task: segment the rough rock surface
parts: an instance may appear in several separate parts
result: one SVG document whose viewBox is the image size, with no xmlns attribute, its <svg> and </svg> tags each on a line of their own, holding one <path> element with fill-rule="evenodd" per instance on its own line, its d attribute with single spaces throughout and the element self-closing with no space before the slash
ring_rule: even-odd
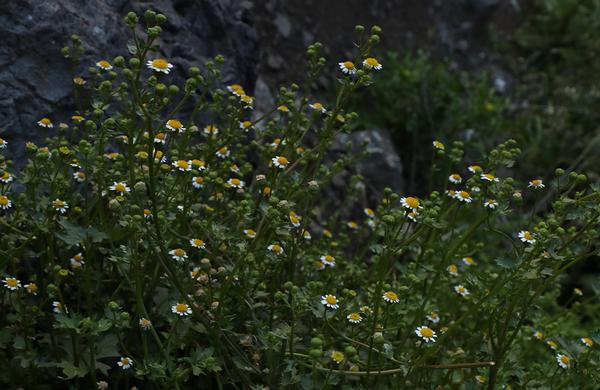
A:
<svg viewBox="0 0 600 390">
<path fill-rule="evenodd" d="M 207 59 L 221 53 L 227 58 L 223 73 L 225 80 L 239 82 L 251 91 L 254 87 L 257 58 L 257 35 L 252 26 L 252 2 L 237 0 L 163 0 L 147 1 L 113 0 L 19 0 L 15 1 L 0 1 L 0 91 L 0 136 L 9 142 L 9 156 L 18 162 L 22 154 L 24 141 L 42 142 L 46 134 L 36 126 L 36 121 L 45 116 L 49 117 L 56 123 L 64 121 L 72 115 L 73 106 L 71 98 L 72 74 L 69 63 L 59 52 L 67 43 L 71 34 L 78 34 L 87 48 L 82 60 L 83 70 L 102 58 L 111 59 L 118 55 L 127 55 L 126 43 L 130 36 L 122 21 L 124 16 L 132 10 L 141 14 L 149 7 L 168 16 L 168 23 L 162 27 L 164 31 L 159 42 L 163 55 L 176 65 L 172 80 L 181 82 L 184 71 L 190 65 L 200 65 Z"/>
<path fill-rule="evenodd" d="M 381 129 L 370 129 L 346 134 L 337 135 L 331 149 L 333 159 L 337 153 L 343 152 L 348 141 L 352 142 L 354 153 L 359 152 L 365 146 L 368 155 L 356 163 L 349 171 L 345 171 L 334 176 L 331 187 L 328 195 L 338 197 L 342 200 L 350 183 L 350 176 L 356 174 L 364 176 L 365 193 L 370 195 L 373 199 L 364 199 L 365 207 L 369 205 L 369 201 L 375 201 L 381 198 L 385 187 L 390 187 L 395 193 L 401 193 L 404 187 L 402 163 L 388 131 Z M 366 141 L 367 145 L 363 146 Z"/>
</svg>

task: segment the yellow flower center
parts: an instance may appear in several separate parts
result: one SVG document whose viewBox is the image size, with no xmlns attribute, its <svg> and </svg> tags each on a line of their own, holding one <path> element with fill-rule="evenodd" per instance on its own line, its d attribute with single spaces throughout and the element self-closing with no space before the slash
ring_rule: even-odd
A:
<svg viewBox="0 0 600 390">
<path fill-rule="evenodd" d="M 57 208 L 61 208 L 65 206 L 65 202 L 60 200 L 56 200 L 52 202 L 53 206 L 53 207 Z"/>
<path fill-rule="evenodd" d="M 280 245 L 276 244 L 275 243 L 272 247 L 272 251 L 275 252 L 281 252 L 282 249 Z"/>
<path fill-rule="evenodd" d="M 328 304 L 333 305 L 337 304 L 337 298 L 333 296 L 330 295 L 325 298 L 327 299 L 325 299 Z"/>
<path fill-rule="evenodd" d="M 346 69 L 353 70 L 355 67 L 354 63 L 350 61 L 347 61 L 343 62 L 343 65 Z"/>
<path fill-rule="evenodd" d="M 18 284 L 17 279 L 13 278 L 8 278 L 6 281 L 7 286 L 12 287 L 16 287 Z"/>
<path fill-rule="evenodd" d="M 203 240 L 199 239 L 195 239 L 193 240 L 194 244 L 194 245 L 198 246 L 202 246 L 204 244 Z"/>
<path fill-rule="evenodd" d="M 533 238 L 532 234 L 528 231 L 525 231 L 523 235 L 523 237 L 527 240 L 532 240 Z"/>
<path fill-rule="evenodd" d="M 235 186 L 237 186 L 241 184 L 241 183 L 240 179 L 234 178 L 231 179 L 231 184 Z"/>
<path fill-rule="evenodd" d="M 284 166 L 288 164 L 289 162 L 287 158 L 282 156 L 281 156 L 277 158 L 277 160 L 279 164 Z"/>
<path fill-rule="evenodd" d="M 451 273 L 455 273 L 457 272 L 457 268 L 456 265 L 450 265 L 448 268 L 449 272 Z"/>
<path fill-rule="evenodd" d="M 349 319 L 353 321 L 357 321 L 361 319 L 360 315 L 358 314 L 360 313 L 350 313 L 348 317 Z"/>
<path fill-rule="evenodd" d="M 560 359 L 563 364 L 568 365 L 570 362 L 570 358 L 568 356 L 564 355 L 562 355 Z"/>
<path fill-rule="evenodd" d="M 593 340 L 589 338 L 583 338 L 583 341 L 586 345 L 591 346 L 593 345 Z"/>
<path fill-rule="evenodd" d="M 223 155 L 227 153 L 228 150 L 227 147 L 223 147 L 218 150 L 219 154 Z"/>
<path fill-rule="evenodd" d="M 243 127 L 246 128 L 250 127 L 252 123 L 253 122 L 247 121 L 243 121 L 242 124 Z"/>
<path fill-rule="evenodd" d="M 8 197 L 4 196 L 5 195 L 0 195 L 0 205 L 2 206 L 6 206 L 9 202 L 9 201 Z"/>
<path fill-rule="evenodd" d="M 106 60 L 100 60 L 98 63 L 100 67 L 105 69 L 110 67 L 111 66 L 109 62 Z"/>
<path fill-rule="evenodd" d="M 120 192 L 122 193 L 126 191 L 126 186 L 122 183 L 117 183 L 115 186 L 115 190 L 116 192 Z"/>
<path fill-rule="evenodd" d="M 324 258 L 326 262 L 330 262 L 334 261 L 334 260 L 333 256 L 328 255 L 327 254 Z"/>
<path fill-rule="evenodd" d="M 322 109 L 323 107 L 323 106 L 320 102 L 316 102 L 312 104 L 313 108 L 316 109 Z"/>
<path fill-rule="evenodd" d="M 40 121 L 40 123 L 44 124 L 42 125 L 47 125 L 51 124 L 51 123 L 50 119 L 46 118 L 42 118 Z"/>
<path fill-rule="evenodd" d="M 460 190 L 459 195 L 461 198 L 466 199 L 470 197 L 470 194 L 468 192 L 464 191 L 461 191 Z"/>
<path fill-rule="evenodd" d="M 541 185 L 542 181 L 538 179 L 534 179 L 536 180 L 532 180 L 531 183 L 534 187 L 536 187 Z"/>
<path fill-rule="evenodd" d="M 495 176 L 491 174 L 487 173 L 489 174 L 484 174 L 483 176 L 487 179 L 491 181 L 493 181 L 495 178 Z"/>
<path fill-rule="evenodd" d="M 426 337 L 428 338 L 433 336 L 433 330 L 428 327 L 423 327 L 420 331 L 421 336 Z"/>
<path fill-rule="evenodd" d="M 177 163 L 178 168 L 184 169 L 188 169 L 189 165 L 187 161 L 183 160 L 178 160 Z"/>
<path fill-rule="evenodd" d="M 182 127 L 182 123 L 179 120 L 173 119 L 167 121 L 167 125 L 168 125 L 173 128 L 178 129 L 179 129 Z"/>
<path fill-rule="evenodd" d="M 11 175 L 10 174 L 9 172 L 5 171 L 2 175 L 2 179 L 5 180 L 9 179 Z"/>
<path fill-rule="evenodd" d="M 121 361 L 123 365 L 129 365 L 130 363 L 130 359 L 128 358 L 122 358 Z"/>
<path fill-rule="evenodd" d="M 407 197 L 406 199 L 406 203 L 409 207 L 413 208 L 417 208 L 420 206 L 420 202 L 417 198 L 413 197 Z"/>
<path fill-rule="evenodd" d="M 195 179 L 195 183 L 198 184 L 203 184 L 204 180 L 202 177 L 196 177 Z"/>
<path fill-rule="evenodd" d="M 379 64 L 378 60 L 374 58 L 367 58 L 365 61 L 366 64 L 372 67 L 378 66 Z"/>
<path fill-rule="evenodd" d="M 398 299 L 398 295 L 394 292 L 393 291 L 389 291 L 385 293 L 386 298 L 390 299 L 388 300 L 394 301 Z"/>
<path fill-rule="evenodd" d="M 284 105 L 280 105 L 278 108 L 278 110 L 284 112 L 288 112 L 289 110 L 289 108 L 288 107 Z"/>
<path fill-rule="evenodd" d="M 152 66 L 155 68 L 163 70 L 168 68 L 169 63 L 166 60 L 162 59 L 154 59 L 152 62 Z"/>
<path fill-rule="evenodd" d="M 147 209 L 144 209 L 143 211 L 144 215 L 148 216 L 151 215 L 151 210 Z"/>
<path fill-rule="evenodd" d="M 174 254 L 179 257 L 180 257 L 184 256 L 185 252 L 183 249 L 179 248 L 177 248 L 176 250 L 175 248 Z"/>
</svg>

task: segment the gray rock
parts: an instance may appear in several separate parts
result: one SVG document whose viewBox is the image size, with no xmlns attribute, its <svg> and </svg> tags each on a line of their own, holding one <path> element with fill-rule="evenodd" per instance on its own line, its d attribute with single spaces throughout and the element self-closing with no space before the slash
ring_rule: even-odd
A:
<svg viewBox="0 0 600 390">
<path fill-rule="evenodd" d="M 0 1 L 0 88 L 3 92 L 0 98 L 0 136 L 9 142 L 8 157 L 23 162 L 23 143 L 28 140 L 41 144 L 47 133 L 36 126 L 36 121 L 45 116 L 49 117 L 56 123 L 69 120 L 74 110 L 71 94 L 73 72 L 68 61 L 63 58 L 59 50 L 68 43 L 71 34 L 80 35 L 86 49 L 80 69 L 75 70 L 74 74 L 82 74 L 88 66 L 93 66 L 100 58 L 111 59 L 118 55 L 128 55 L 126 45 L 131 36 L 121 20 L 130 11 L 135 11 L 141 16 L 146 9 L 151 8 L 166 15 L 169 21 L 163 26 L 163 34 L 158 42 L 162 55 L 176 65 L 169 80 L 182 85 L 187 67 L 200 64 L 217 54 L 222 54 L 227 58 L 223 69 L 224 81 L 243 84 L 247 91 L 253 92 L 256 77 L 257 51 L 257 36 L 252 24 L 252 3 L 244 0 L 224 0 L 220 1 L 200 0 L 157 0 L 153 1 L 117 0 L 20 0 L 16 1 Z"/>
<path fill-rule="evenodd" d="M 349 182 L 349 178 L 351 174 L 360 174 L 365 178 L 364 183 L 366 187 L 366 192 L 375 198 L 373 200 L 380 199 L 385 187 L 390 187 L 394 192 L 401 194 L 404 188 L 403 178 L 402 174 L 403 168 L 401 160 L 395 149 L 391 138 L 388 131 L 381 129 L 372 129 L 345 134 L 340 134 L 334 141 L 331 150 L 334 156 L 345 150 L 345 146 L 348 141 L 352 141 L 354 153 L 361 150 L 363 143 L 367 141 L 366 151 L 368 152 L 368 156 L 362 159 L 354 166 L 350 172 L 344 172 L 336 176 L 333 181 L 333 185 L 335 190 L 343 194 Z"/>
<path fill-rule="evenodd" d="M 275 17 L 275 18 L 273 22 L 276 27 L 278 32 L 285 38 L 288 38 L 290 35 L 292 26 L 291 25 L 289 18 L 285 15 L 281 13 L 278 13 Z"/>
</svg>

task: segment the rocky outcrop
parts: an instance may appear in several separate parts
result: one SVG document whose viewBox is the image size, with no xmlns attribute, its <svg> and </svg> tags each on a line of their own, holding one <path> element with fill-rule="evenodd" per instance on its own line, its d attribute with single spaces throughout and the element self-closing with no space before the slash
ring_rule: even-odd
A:
<svg viewBox="0 0 600 390">
<path fill-rule="evenodd" d="M 223 72 L 225 81 L 234 81 L 242 84 L 251 92 L 256 78 L 255 71 L 258 56 L 256 33 L 252 26 L 252 2 L 237 0 L 167 0 L 145 1 L 115 0 L 21 0 L 0 2 L 0 91 L 0 136 L 10 143 L 8 156 L 19 162 L 25 141 L 41 142 L 46 134 L 37 127 L 35 122 L 46 115 L 56 122 L 64 121 L 72 115 L 73 109 L 71 94 L 73 72 L 78 73 L 102 58 L 110 59 L 127 53 L 126 45 L 130 35 L 122 20 L 129 11 L 143 12 L 150 8 L 167 15 L 168 21 L 163 27 L 164 32 L 159 42 L 162 54 L 176 66 L 172 81 L 182 82 L 185 69 L 192 65 L 198 65 L 217 54 L 223 54 L 227 59 Z M 82 69 L 72 70 L 59 51 L 68 43 L 71 34 L 79 34 L 87 50 L 82 59 Z"/>
</svg>

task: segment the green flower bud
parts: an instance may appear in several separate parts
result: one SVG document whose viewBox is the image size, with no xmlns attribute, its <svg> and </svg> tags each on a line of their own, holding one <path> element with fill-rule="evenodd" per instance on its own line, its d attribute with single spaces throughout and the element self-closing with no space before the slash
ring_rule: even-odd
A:
<svg viewBox="0 0 600 390">
<path fill-rule="evenodd" d="M 323 343 L 323 341 L 321 338 L 317 337 L 313 337 L 310 342 L 311 346 L 315 348 L 320 347 L 322 347 Z"/>
<path fill-rule="evenodd" d="M 156 22 L 156 14 L 154 11 L 150 10 L 146 10 L 145 15 L 144 13 L 144 18 L 147 26 L 150 27 L 154 26 Z"/>
<path fill-rule="evenodd" d="M 178 86 L 174 85 L 170 85 L 169 88 L 169 93 L 173 95 L 178 94 L 180 90 Z"/>
<path fill-rule="evenodd" d="M 123 56 L 116 56 L 113 61 L 115 65 L 116 66 L 121 68 L 125 66 L 125 60 Z"/>
<path fill-rule="evenodd" d="M 365 31 L 365 27 L 362 25 L 356 25 L 355 28 L 354 27 L 356 33 L 360 34 L 364 32 Z"/>
<path fill-rule="evenodd" d="M 133 69 L 138 69 L 140 66 L 140 60 L 137 58 L 133 57 L 129 59 L 129 66 Z"/>
<path fill-rule="evenodd" d="M 115 311 L 119 310 L 120 307 L 118 303 L 114 301 L 110 301 L 107 306 L 108 306 L 109 310 L 114 311 Z"/>
<path fill-rule="evenodd" d="M 167 17 L 163 14 L 159 13 L 156 16 L 156 23 L 159 25 L 163 24 L 167 21 Z"/>
</svg>

